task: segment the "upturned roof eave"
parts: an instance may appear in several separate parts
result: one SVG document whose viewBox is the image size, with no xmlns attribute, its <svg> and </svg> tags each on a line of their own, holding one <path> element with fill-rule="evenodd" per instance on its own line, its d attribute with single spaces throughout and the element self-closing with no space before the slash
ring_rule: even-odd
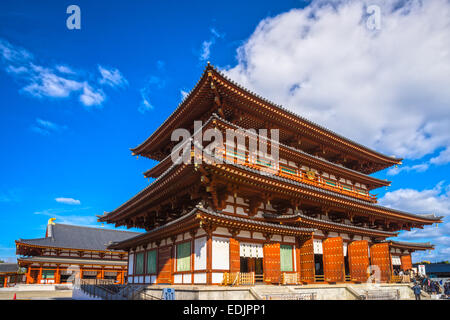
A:
<svg viewBox="0 0 450 320">
<path fill-rule="evenodd" d="M 282 113 L 286 114 L 307 126 L 314 128 L 322 132 L 321 135 L 325 135 L 335 140 L 335 142 L 346 145 L 351 148 L 355 149 L 355 151 L 360 152 L 358 149 L 359 148 L 370 156 L 380 158 L 379 160 L 386 162 L 386 167 L 402 163 L 403 158 L 391 157 L 369 148 L 347 138 L 329 129 L 315 123 L 297 114 L 258 95 L 243 87 L 227 77 L 221 72 L 209 64 L 208 63 L 200 79 L 196 85 L 182 102 L 177 107 L 169 117 L 142 143 L 136 147 L 130 149 L 134 155 L 140 154 L 147 157 L 151 156 L 144 154 L 144 150 L 148 148 L 148 144 L 161 133 L 164 128 L 179 111 L 191 100 L 194 92 L 198 90 L 199 86 L 207 76 L 208 71 L 214 72 L 216 76 L 221 77 L 223 81 L 225 81 L 247 95 L 253 100 L 257 100 L 261 103 L 277 109 Z"/>
<path fill-rule="evenodd" d="M 370 190 L 376 189 L 380 187 L 387 186 L 391 186 L 391 181 L 379 179 L 358 171 L 338 165 L 325 159 L 320 158 L 293 147 L 291 147 L 281 143 L 278 144 L 287 150 L 298 153 L 305 157 L 309 158 L 309 161 L 317 161 L 321 165 L 326 167 L 328 166 L 332 168 L 330 170 L 347 174 L 351 176 L 355 176 L 363 180 L 366 185 L 372 183 L 376 185 L 375 188 L 368 189 Z M 167 166 L 166 162 L 170 160 L 170 155 L 168 155 L 152 168 L 144 172 L 144 177 L 147 178 L 154 177 L 153 174 L 154 172 L 158 172 L 160 167 Z M 229 122 L 217 115 L 218 114 L 213 113 L 209 119 L 208 119 L 203 127 L 206 127 L 207 124 L 211 123 L 212 120 L 217 120 L 221 122 L 225 125 L 231 126 L 237 129 L 246 130 L 241 127 Z"/>
</svg>

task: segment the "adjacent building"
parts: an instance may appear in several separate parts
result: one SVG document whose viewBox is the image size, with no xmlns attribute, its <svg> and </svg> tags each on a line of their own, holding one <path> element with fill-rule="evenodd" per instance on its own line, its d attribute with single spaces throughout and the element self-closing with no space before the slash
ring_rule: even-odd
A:
<svg viewBox="0 0 450 320">
<path fill-rule="evenodd" d="M 14 286 L 15 284 L 22 283 L 24 282 L 25 276 L 21 271 L 17 263 L 0 263 L 0 288 L 4 288 Z"/>
<path fill-rule="evenodd" d="M 55 284 L 72 282 L 74 276 L 78 275 L 83 279 L 110 279 L 117 283 L 124 283 L 124 276 L 127 270 L 128 255 L 126 251 L 120 250 L 111 250 L 107 248 L 112 242 L 121 241 L 140 235 L 134 232 L 87 227 L 55 223 L 50 218 L 46 231 L 45 237 L 33 239 L 22 239 L 16 240 L 16 252 L 19 266 L 26 269 L 25 275 L 27 284 Z"/>
<path fill-rule="evenodd" d="M 232 81 L 208 64 L 200 80 L 186 98 L 149 138 L 131 151 L 135 157 L 143 156 L 160 162 L 143 175 L 155 181 L 115 210 L 99 216 L 99 220 L 119 226 L 135 227 L 145 229 L 145 233 L 119 241 L 109 246 L 113 250 L 128 251 L 128 282 L 152 284 L 213 284 L 263 281 L 267 283 L 359 282 L 368 280 L 368 265 L 376 265 L 382 282 L 390 281 L 394 266 L 399 264 L 404 269 L 411 269 L 411 251 L 432 249 L 432 245 L 393 242 L 385 240 L 398 235 L 399 231 L 440 223 L 442 218 L 432 214 L 422 215 L 380 206 L 373 190 L 391 185 L 389 181 L 379 179 L 369 175 L 380 170 L 401 164 L 401 159 L 379 153 L 337 134 L 255 94 Z M 228 132 L 234 132 L 235 137 L 226 140 L 214 150 L 204 149 L 211 141 L 211 132 L 220 133 L 224 138 Z M 181 144 L 171 138 L 175 129 L 187 130 L 191 139 Z M 251 143 L 268 145 L 270 151 L 256 156 L 250 150 Z M 173 162 L 171 155 L 174 150 L 186 156 L 191 161 Z M 261 134 L 260 129 L 278 129 L 278 137 Z M 279 161 L 274 163 L 269 158 L 277 145 Z M 199 141 L 198 136 L 210 136 Z"/>
</svg>

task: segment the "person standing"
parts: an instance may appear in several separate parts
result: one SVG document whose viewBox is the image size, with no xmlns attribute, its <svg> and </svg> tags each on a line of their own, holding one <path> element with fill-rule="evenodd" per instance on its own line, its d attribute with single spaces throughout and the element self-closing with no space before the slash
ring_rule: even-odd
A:
<svg viewBox="0 0 450 320">
<path fill-rule="evenodd" d="M 415 300 L 421 300 L 420 296 L 421 294 L 421 288 L 419 284 L 417 283 L 413 286 L 412 290 L 413 289 L 415 297 Z"/>
</svg>

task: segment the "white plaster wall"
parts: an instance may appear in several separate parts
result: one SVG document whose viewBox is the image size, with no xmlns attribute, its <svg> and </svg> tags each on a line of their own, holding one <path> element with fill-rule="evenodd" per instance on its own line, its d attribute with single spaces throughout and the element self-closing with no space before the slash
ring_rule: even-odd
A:
<svg viewBox="0 0 450 320">
<path fill-rule="evenodd" d="M 270 240 L 275 241 L 282 241 L 282 239 L 281 235 L 273 235 L 272 239 Z"/>
<path fill-rule="evenodd" d="M 214 233 L 217 234 L 222 235 L 231 236 L 231 235 L 228 230 L 228 229 L 222 227 L 218 227 L 215 231 Z"/>
<path fill-rule="evenodd" d="M 132 274 L 134 267 L 134 254 L 132 253 L 130 253 L 128 257 L 129 258 L 128 263 L 128 275 L 132 275 Z"/>
<path fill-rule="evenodd" d="M 212 282 L 213 284 L 217 284 L 222 283 L 223 279 L 223 273 L 221 272 L 217 273 L 212 273 Z"/>
<path fill-rule="evenodd" d="M 258 232 L 254 232 L 253 235 L 253 239 L 256 239 L 265 240 L 265 238 L 262 233 Z"/>
<path fill-rule="evenodd" d="M 197 273 L 195 274 L 194 275 L 194 283 L 199 284 L 207 283 L 206 282 L 206 273 Z"/>
<path fill-rule="evenodd" d="M 224 210 L 225 212 L 234 213 L 234 207 L 231 205 L 227 205 L 225 209 Z"/>
<path fill-rule="evenodd" d="M 236 213 L 239 214 L 245 214 L 244 209 L 241 207 L 236 207 Z"/>
<path fill-rule="evenodd" d="M 294 243 L 295 243 L 295 237 L 289 236 L 285 236 L 284 239 L 285 242 Z"/>
<path fill-rule="evenodd" d="M 183 275 L 181 274 L 175 274 L 174 277 L 174 283 L 179 284 L 183 283 Z"/>
<path fill-rule="evenodd" d="M 249 231 L 247 231 L 243 230 L 245 231 L 240 231 L 238 235 L 240 236 L 238 237 L 251 238 L 251 235 Z"/>
<path fill-rule="evenodd" d="M 183 283 L 186 284 L 191 284 L 192 280 L 192 274 L 188 273 L 190 274 L 183 274 Z"/>
<path fill-rule="evenodd" d="M 207 254 L 206 247 L 206 237 L 203 237 L 195 239 L 194 244 L 195 251 L 194 260 L 194 270 L 202 270 L 206 269 L 206 258 Z"/>
<path fill-rule="evenodd" d="M 229 269 L 229 239 L 224 238 L 220 237 L 213 237 L 212 242 L 212 269 Z"/>
</svg>

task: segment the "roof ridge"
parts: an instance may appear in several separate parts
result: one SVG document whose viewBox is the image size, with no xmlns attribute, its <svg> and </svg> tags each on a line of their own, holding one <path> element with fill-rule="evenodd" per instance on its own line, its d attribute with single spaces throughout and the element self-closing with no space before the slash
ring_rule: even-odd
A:
<svg viewBox="0 0 450 320">
<path fill-rule="evenodd" d="M 142 232 L 131 231 L 123 230 L 118 230 L 105 228 L 99 227 L 84 226 L 67 224 L 57 223 L 55 223 L 54 226 L 60 225 L 61 226 L 66 226 L 75 228 L 86 229 L 91 229 L 105 231 L 119 232 L 132 233 L 141 234 Z M 49 238 L 47 237 L 45 238 L 41 238 L 44 239 Z M 52 236 L 53 238 L 53 234 L 52 232 Z"/>
</svg>

